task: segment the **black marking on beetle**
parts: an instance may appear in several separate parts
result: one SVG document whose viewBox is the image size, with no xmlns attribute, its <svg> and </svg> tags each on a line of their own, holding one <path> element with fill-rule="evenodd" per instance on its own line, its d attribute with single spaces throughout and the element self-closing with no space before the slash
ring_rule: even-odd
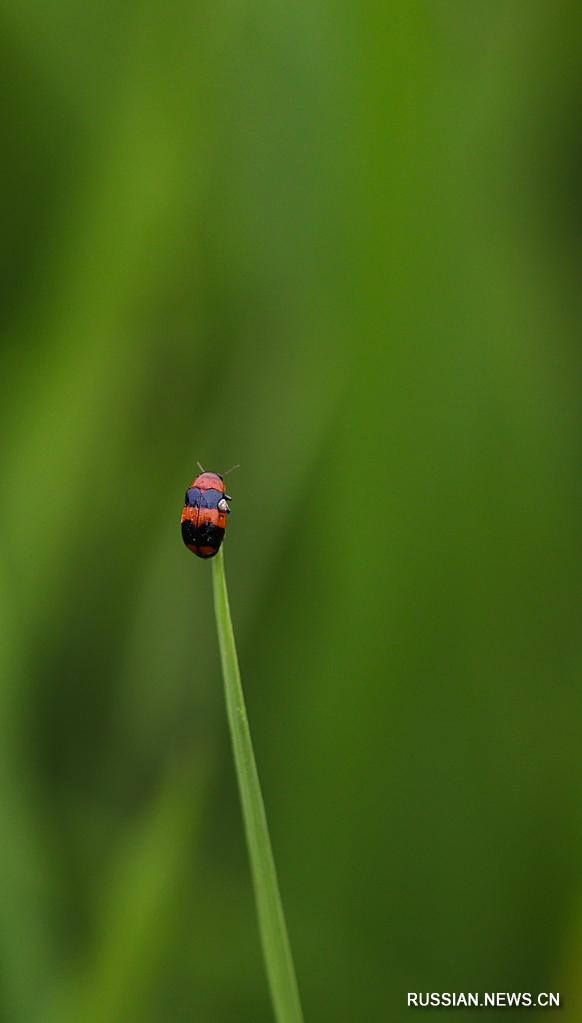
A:
<svg viewBox="0 0 582 1023">
<path fill-rule="evenodd" d="M 200 503 L 200 508 L 217 509 L 218 503 L 224 496 L 220 490 L 216 489 L 210 489 L 205 491 L 202 491 Z"/>
<path fill-rule="evenodd" d="M 186 491 L 185 500 L 185 506 L 198 507 L 200 498 L 201 490 L 197 487 L 191 487 Z"/>
<path fill-rule="evenodd" d="M 182 538 L 185 545 L 192 545 L 197 542 L 196 538 L 197 532 L 196 528 L 191 520 L 187 519 L 182 521 L 181 526 Z"/>
<path fill-rule="evenodd" d="M 224 537 L 225 529 L 222 527 L 210 522 L 206 522 L 197 528 L 197 539 L 195 542 L 200 546 L 206 546 L 215 547 L 217 551 Z"/>
<path fill-rule="evenodd" d="M 202 490 L 197 487 L 192 487 L 187 491 L 186 498 L 186 505 L 205 509 L 216 509 L 218 505 L 219 500 L 224 497 L 223 493 L 217 489 L 213 488 L 206 490 Z"/>
<path fill-rule="evenodd" d="M 198 554 L 203 558 L 208 558 L 216 554 L 221 545 L 225 533 L 225 529 L 210 522 L 206 522 L 196 527 L 191 520 L 187 519 L 181 523 L 182 537 L 184 544 L 190 547 L 212 547 L 214 551 L 210 554 Z"/>
</svg>

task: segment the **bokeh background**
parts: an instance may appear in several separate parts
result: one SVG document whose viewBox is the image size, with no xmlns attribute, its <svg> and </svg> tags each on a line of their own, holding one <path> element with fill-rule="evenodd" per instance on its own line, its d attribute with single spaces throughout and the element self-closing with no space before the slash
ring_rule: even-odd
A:
<svg viewBox="0 0 582 1023">
<path fill-rule="evenodd" d="M 218 472 L 238 461 L 225 555 L 243 676 L 305 1011 L 308 1023 L 352 1023 L 409 1018 L 407 991 L 558 991 L 562 1023 L 582 1018 L 580 489 L 582 7 L 555 0 L 215 2 L 2 0 L 0 41 L 3 106 L 0 583 L 0 1018 L 11 1023 L 266 1023 L 271 1019 L 225 717 L 211 602 L 211 568 L 184 550 L 178 525 L 183 493 L 199 461 Z"/>
</svg>

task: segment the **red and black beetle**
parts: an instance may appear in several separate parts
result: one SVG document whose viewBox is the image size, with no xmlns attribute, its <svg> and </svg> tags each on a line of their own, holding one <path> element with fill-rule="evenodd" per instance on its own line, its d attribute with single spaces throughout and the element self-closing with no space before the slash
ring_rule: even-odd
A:
<svg viewBox="0 0 582 1023">
<path fill-rule="evenodd" d="M 223 476 L 216 473 L 202 471 L 191 483 L 186 491 L 185 502 L 181 517 L 181 528 L 183 543 L 198 557 L 205 559 L 215 556 L 220 548 L 226 528 L 227 517 L 230 512 L 228 501 L 232 499 L 226 494 Z"/>
</svg>

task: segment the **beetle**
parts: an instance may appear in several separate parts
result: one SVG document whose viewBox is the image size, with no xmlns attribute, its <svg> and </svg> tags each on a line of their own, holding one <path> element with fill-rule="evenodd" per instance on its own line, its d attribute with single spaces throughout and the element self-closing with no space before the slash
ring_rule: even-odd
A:
<svg viewBox="0 0 582 1023">
<path fill-rule="evenodd" d="M 230 510 L 228 502 L 233 499 L 225 492 L 224 478 L 221 474 L 203 471 L 190 483 L 185 495 L 185 502 L 181 517 L 181 528 L 183 543 L 197 556 L 204 559 L 214 557 L 218 552 L 222 543 Z"/>
</svg>

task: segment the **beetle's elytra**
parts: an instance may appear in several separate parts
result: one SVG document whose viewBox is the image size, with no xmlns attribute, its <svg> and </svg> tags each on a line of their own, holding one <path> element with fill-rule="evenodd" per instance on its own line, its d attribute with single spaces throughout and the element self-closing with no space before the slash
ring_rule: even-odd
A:
<svg viewBox="0 0 582 1023">
<path fill-rule="evenodd" d="M 226 494 L 223 477 L 219 474 L 211 472 L 203 472 L 191 482 L 186 492 L 185 503 L 181 517 L 181 527 L 183 542 L 198 557 L 205 559 L 215 556 L 220 548 L 226 528 L 227 517 L 230 512 L 228 502 L 232 499 Z"/>
</svg>

